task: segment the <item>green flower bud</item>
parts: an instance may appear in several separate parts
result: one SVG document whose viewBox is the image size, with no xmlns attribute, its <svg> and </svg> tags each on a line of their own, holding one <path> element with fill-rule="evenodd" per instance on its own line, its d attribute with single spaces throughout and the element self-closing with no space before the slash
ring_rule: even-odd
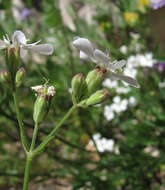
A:
<svg viewBox="0 0 165 190">
<path fill-rule="evenodd" d="M 99 90 L 97 91 L 93 94 L 86 100 L 85 105 L 88 106 L 95 105 L 103 102 L 108 99 L 110 95 L 108 91 L 105 89 L 101 89 L 103 90 Z"/>
<path fill-rule="evenodd" d="M 49 111 L 51 103 L 52 97 L 54 96 L 55 92 L 55 90 L 53 86 L 48 86 L 41 85 L 37 86 L 31 88 L 37 93 L 37 97 L 38 96 L 34 106 L 33 117 L 34 121 L 39 124 L 40 123 L 45 119 Z"/>
<path fill-rule="evenodd" d="M 24 68 L 21 68 L 17 71 L 15 81 L 16 82 L 16 86 L 17 88 L 20 87 L 24 79 L 25 74 L 26 72 Z"/>
<path fill-rule="evenodd" d="M 86 89 L 86 83 L 84 77 L 80 72 L 79 74 L 75 75 L 72 80 L 72 99 L 74 104 L 79 102 L 83 96 Z"/>
<path fill-rule="evenodd" d="M 45 118 L 49 110 L 49 107 L 47 103 L 48 103 L 45 97 L 43 96 L 39 96 L 39 98 L 38 96 L 34 106 L 33 117 L 34 121 L 37 123 L 41 123 Z"/>
<path fill-rule="evenodd" d="M 0 73 L 0 78 L 2 82 L 6 84 L 10 89 L 11 85 L 11 78 L 10 74 L 7 70 L 3 69 L 5 70 L 1 70 Z"/>
<path fill-rule="evenodd" d="M 100 87 L 103 80 L 105 79 L 106 75 L 107 72 L 100 69 L 100 67 L 98 67 L 88 73 L 87 78 L 86 76 L 87 90 L 88 88 L 87 96 L 91 95 L 94 92 Z"/>
<path fill-rule="evenodd" d="M 18 48 L 12 47 L 14 48 L 7 48 L 6 51 L 6 65 L 8 70 L 11 75 L 11 78 L 13 90 L 15 90 L 15 79 L 16 73 L 18 70 L 20 58 L 19 53 L 20 49 Z"/>
<path fill-rule="evenodd" d="M 19 66 L 20 56 L 19 57 L 20 52 L 19 54 L 20 49 L 18 48 L 12 47 L 14 48 L 7 48 L 6 51 L 6 63 L 8 70 L 11 74 L 12 75 L 12 79 L 15 80 L 15 76 Z"/>
</svg>

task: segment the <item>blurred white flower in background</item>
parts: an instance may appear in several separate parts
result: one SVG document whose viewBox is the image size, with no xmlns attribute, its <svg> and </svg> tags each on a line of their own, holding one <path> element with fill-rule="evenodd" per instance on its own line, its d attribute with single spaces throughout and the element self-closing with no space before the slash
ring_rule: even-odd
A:
<svg viewBox="0 0 165 190">
<path fill-rule="evenodd" d="M 129 105 L 129 106 L 133 107 L 137 105 L 137 99 L 136 101 L 135 97 L 131 96 L 128 101 Z"/>
<path fill-rule="evenodd" d="M 127 46 L 124 45 L 120 47 L 120 52 L 124 54 L 127 54 L 128 49 Z"/>
<path fill-rule="evenodd" d="M 142 54 L 138 54 L 130 56 L 127 60 L 127 64 L 125 68 L 128 68 L 126 67 L 130 68 L 145 67 L 152 67 L 156 62 L 157 61 L 153 58 L 153 54 L 149 52 L 148 53 Z"/>
<path fill-rule="evenodd" d="M 114 145 L 115 143 L 113 139 L 107 139 L 104 137 L 100 137 L 102 136 L 98 133 L 94 135 L 93 134 L 93 138 L 96 144 L 97 148 L 99 152 L 103 152 L 107 151 L 112 152 L 114 151 Z M 89 142 L 92 143 L 92 142 L 93 141 Z"/>
<path fill-rule="evenodd" d="M 120 114 L 122 112 L 126 111 L 128 107 L 128 106 L 133 107 L 137 105 L 137 102 L 136 98 L 132 96 L 128 99 L 121 99 L 121 97 L 119 96 L 115 96 L 113 99 L 113 103 L 112 101 L 111 105 L 106 105 L 104 108 L 104 117 L 105 117 L 107 121 L 109 121 L 113 120 L 113 119 L 115 116 L 115 114 Z"/>
<path fill-rule="evenodd" d="M 115 117 L 115 115 L 112 109 L 111 110 L 111 106 L 107 105 L 104 107 L 104 115 L 107 120 L 110 121 Z"/>
</svg>

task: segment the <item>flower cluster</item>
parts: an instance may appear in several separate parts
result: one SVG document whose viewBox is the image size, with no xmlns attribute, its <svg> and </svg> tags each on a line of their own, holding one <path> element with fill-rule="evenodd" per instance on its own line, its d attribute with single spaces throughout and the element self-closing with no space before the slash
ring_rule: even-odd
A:
<svg viewBox="0 0 165 190">
<path fill-rule="evenodd" d="M 136 107 L 136 103 L 137 103 L 135 98 L 132 95 L 129 99 L 125 99 L 121 100 L 120 96 L 117 96 L 113 98 L 113 103 L 110 105 L 106 105 L 104 108 L 104 115 L 107 120 L 110 121 L 115 117 L 115 113 L 117 114 L 121 114 L 119 113 L 126 111 L 128 106 L 134 107 L 135 105 Z"/>
<path fill-rule="evenodd" d="M 115 146 L 115 144 L 113 139 L 108 139 L 104 137 L 100 137 L 102 136 L 98 133 L 96 134 L 95 135 L 94 133 L 93 138 L 96 144 L 97 150 L 100 152 L 106 152 L 104 151 L 114 152 L 115 150 L 114 144 Z M 93 141 L 89 141 L 89 146 L 93 146 Z"/>
</svg>

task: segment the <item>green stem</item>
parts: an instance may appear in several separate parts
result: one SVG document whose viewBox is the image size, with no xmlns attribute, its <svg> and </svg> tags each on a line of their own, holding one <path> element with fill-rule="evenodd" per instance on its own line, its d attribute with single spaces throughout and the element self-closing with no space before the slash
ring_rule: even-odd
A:
<svg viewBox="0 0 165 190">
<path fill-rule="evenodd" d="M 20 130 L 21 141 L 23 145 L 23 147 L 26 153 L 27 151 L 28 153 L 29 146 L 28 148 L 28 143 L 27 138 L 25 134 L 24 126 L 22 120 L 19 108 L 17 94 L 16 92 L 13 92 L 13 95 L 15 107 L 17 116 L 17 118 Z"/>
<path fill-rule="evenodd" d="M 38 127 L 39 127 L 38 123 L 35 123 L 35 126 L 33 134 L 32 141 L 30 148 L 31 153 L 32 152 L 34 148 L 37 136 L 38 131 Z"/>
<path fill-rule="evenodd" d="M 30 173 L 30 169 L 33 156 L 33 149 L 34 149 L 37 136 L 39 125 L 38 123 L 35 123 L 34 131 L 33 134 L 32 141 L 29 152 L 27 154 L 26 166 L 25 168 L 24 181 L 23 190 L 27 190 L 28 189 L 28 185 Z"/>
<path fill-rule="evenodd" d="M 37 148 L 33 151 L 34 155 L 39 154 L 41 151 L 42 153 L 42 151 L 51 139 L 53 139 L 55 134 L 57 131 L 62 125 L 66 120 L 72 113 L 77 107 L 77 105 L 73 105 L 63 118 L 58 124 L 51 132 L 44 140 Z"/>
<path fill-rule="evenodd" d="M 26 165 L 25 170 L 24 179 L 23 190 L 28 190 L 28 185 L 30 173 L 30 169 L 32 160 L 32 156 L 27 155 Z"/>
</svg>

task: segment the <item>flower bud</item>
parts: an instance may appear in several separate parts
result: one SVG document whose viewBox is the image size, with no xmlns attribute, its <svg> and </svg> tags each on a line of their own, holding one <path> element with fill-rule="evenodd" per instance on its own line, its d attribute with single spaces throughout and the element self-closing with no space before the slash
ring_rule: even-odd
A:
<svg viewBox="0 0 165 190">
<path fill-rule="evenodd" d="M 105 70 L 105 72 L 100 69 L 100 67 L 98 67 L 88 73 L 87 78 L 86 76 L 87 90 L 88 88 L 87 96 L 91 95 L 94 92 L 100 87 L 103 80 L 105 79 L 106 75 L 107 72 Z"/>
<path fill-rule="evenodd" d="M 79 74 L 75 75 L 72 80 L 72 99 L 74 104 L 79 102 L 82 97 L 83 96 L 86 89 L 86 83 L 84 77 L 80 72 Z"/>
<path fill-rule="evenodd" d="M 36 124 L 37 123 L 41 123 L 46 117 L 49 111 L 51 103 L 52 97 L 54 96 L 55 92 L 55 90 L 53 86 L 48 86 L 40 85 L 38 86 L 32 87 L 32 89 L 37 93 L 37 97 L 38 96 L 34 106 L 33 117 L 33 118 Z"/>
<path fill-rule="evenodd" d="M 11 78 L 10 74 L 7 70 L 3 69 L 5 70 L 1 70 L 0 73 L 0 78 L 2 82 L 4 82 L 9 88 L 11 85 Z"/>
<path fill-rule="evenodd" d="M 20 52 L 19 48 L 18 48 L 12 47 L 14 48 L 7 48 L 6 51 L 6 65 L 8 70 L 11 75 L 11 79 L 12 85 L 13 90 L 15 90 L 15 79 L 16 73 L 18 69 L 19 65 L 19 50 Z"/>
<path fill-rule="evenodd" d="M 85 105 L 88 106 L 95 105 L 103 102 L 108 99 L 110 95 L 108 91 L 105 89 L 101 89 L 103 90 L 99 90 L 97 91 L 93 94 L 86 100 Z"/>
<path fill-rule="evenodd" d="M 20 87 L 24 79 L 24 77 L 26 73 L 25 69 L 23 68 L 21 68 L 17 71 L 15 81 L 16 82 L 16 86 L 17 88 Z"/>
</svg>

